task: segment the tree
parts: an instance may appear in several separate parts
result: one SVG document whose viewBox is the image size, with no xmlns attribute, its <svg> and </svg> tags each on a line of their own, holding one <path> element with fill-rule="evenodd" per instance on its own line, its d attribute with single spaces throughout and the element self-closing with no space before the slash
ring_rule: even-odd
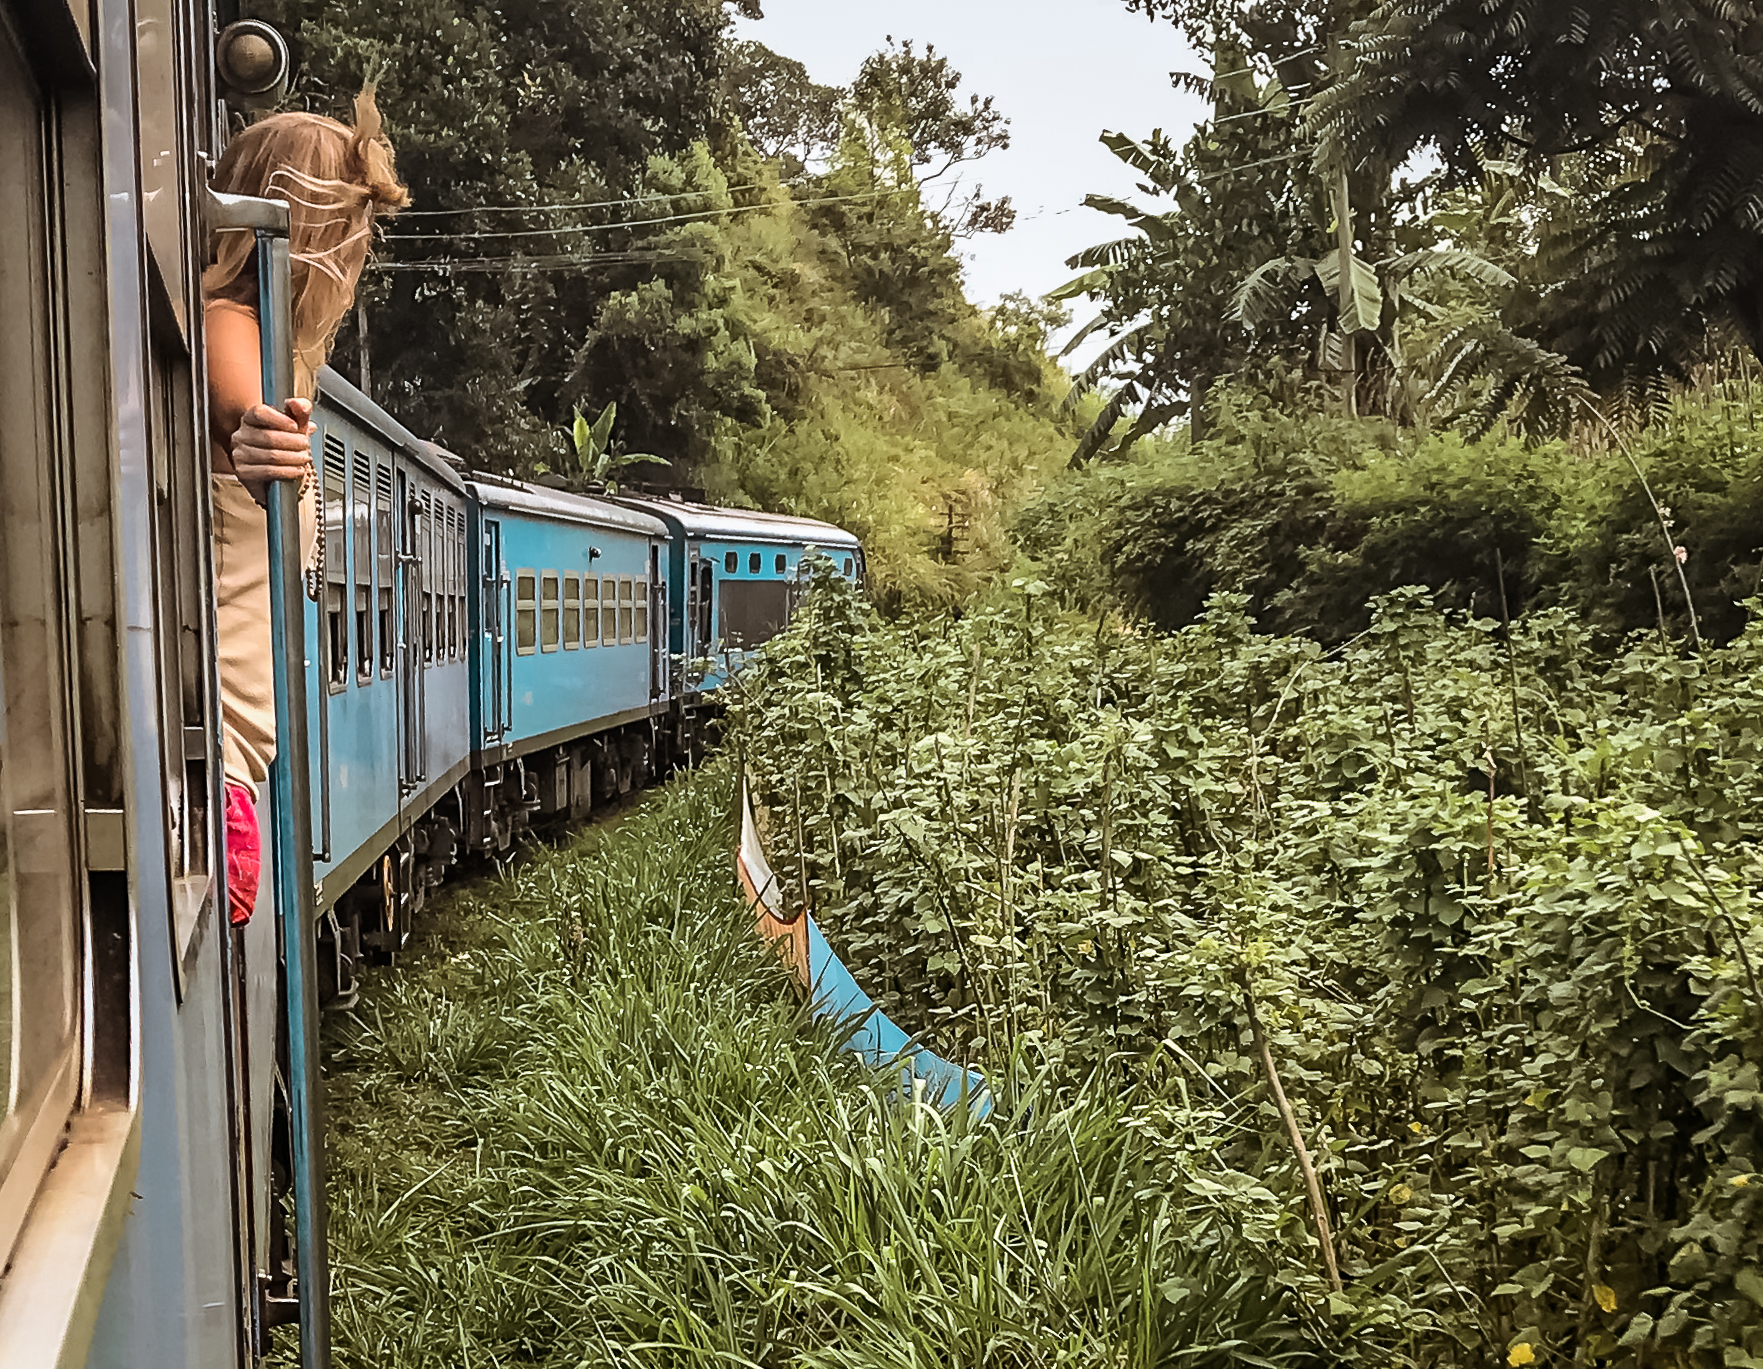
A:
<svg viewBox="0 0 1763 1369">
<path fill-rule="evenodd" d="M 421 415 L 425 429 L 456 450 L 494 467 L 529 466 L 553 449 L 555 430 L 586 396 L 570 388 L 584 338 L 613 296 L 633 290 L 672 249 L 657 245 L 648 219 L 672 217 L 683 201 L 628 203 L 655 157 L 676 154 L 717 131 L 727 12 L 723 0 L 509 0 L 493 8 L 436 0 L 384 5 L 367 0 L 255 0 L 247 7 L 288 33 L 295 49 L 300 102 L 319 112 L 339 111 L 365 78 L 373 77 L 415 204 L 389 231 L 364 287 L 374 389 L 397 411 Z M 358 337 L 345 327 L 335 358 L 345 370 L 356 364 Z"/>
<path fill-rule="evenodd" d="M 936 181 L 963 164 L 1010 146 L 1009 121 L 995 106 L 993 98 L 970 95 L 964 106 L 958 96 L 962 75 L 929 44 L 920 54 L 910 40 L 898 44 L 890 35 L 887 48 L 866 58 L 851 92 L 852 104 L 858 113 L 885 133 L 897 132 L 909 146 L 909 161 L 922 186 Z M 987 201 L 979 185 L 964 193 L 957 182 L 934 212 L 953 237 L 968 236 L 981 232 L 1005 233 L 1015 222 L 1015 211 L 1008 197 Z"/>
<path fill-rule="evenodd" d="M 1574 199 L 1554 209 L 1542 245 L 1542 269 L 1556 278 L 1541 283 L 1533 312 L 1537 336 L 1579 365 L 1605 391 L 1644 375 L 1682 373 L 1701 351 L 1711 323 L 1728 318 L 1763 357 L 1763 8 L 1751 0 L 1611 0 L 1599 5 L 1558 5 L 1549 0 L 1390 0 L 1351 31 L 1351 72 L 1315 102 L 1309 123 L 1330 148 L 1349 158 L 1402 159 L 1419 148 L 1434 148 L 1457 183 L 1476 179 L 1488 158 L 1511 159 L 1537 174 L 1573 162 L 1579 176 Z"/>
<path fill-rule="evenodd" d="M 812 163 L 825 160 L 837 146 L 841 125 L 841 110 L 850 93 L 840 88 L 814 83 L 802 62 L 780 55 L 758 42 L 737 41 L 727 44 L 722 77 L 722 97 L 729 109 L 738 117 L 749 140 L 763 156 L 783 162 L 786 176 L 798 176 Z"/>
<path fill-rule="evenodd" d="M 1085 205 L 1125 220 L 1133 233 L 1075 255 L 1068 264 L 1084 273 L 1052 294 L 1057 300 L 1091 296 L 1101 309 L 1067 346 L 1067 354 L 1098 331 L 1111 338 L 1108 348 L 1076 378 L 1071 398 L 1111 381 L 1117 386 L 1072 458 L 1079 465 L 1104 447 L 1123 415 L 1137 413 L 1117 452 L 1175 417 L 1190 415 L 1197 432 L 1203 428 L 1206 395 L 1218 380 L 1280 357 L 1302 366 L 1329 314 L 1325 303 L 1298 298 L 1282 321 L 1266 318 L 1256 357 L 1249 354 L 1247 329 L 1232 316 L 1231 303 L 1245 278 L 1270 259 L 1324 256 L 1329 241 L 1325 190 L 1309 169 L 1308 149 L 1294 142 L 1299 113 L 1279 79 L 1257 80 L 1244 49 L 1221 43 L 1212 80 L 1192 82 L 1214 97 L 1214 118 L 1179 149 L 1160 130 L 1144 143 L 1118 133 L 1103 134 L 1102 142 L 1141 177 L 1141 190 L 1174 203 L 1167 209 L 1150 209 L 1112 197 L 1089 196 Z"/>
</svg>

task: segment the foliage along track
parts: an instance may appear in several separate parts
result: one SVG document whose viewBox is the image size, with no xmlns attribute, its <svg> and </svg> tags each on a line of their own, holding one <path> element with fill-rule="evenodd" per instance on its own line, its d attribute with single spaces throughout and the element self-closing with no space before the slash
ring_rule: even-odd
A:
<svg viewBox="0 0 1763 1369">
<path fill-rule="evenodd" d="M 577 1365 L 1152 1365 L 1180 1348 L 1185 1363 L 1225 1366 L 1248 1356 L 1309 1364 L 1287 1291 L 1256 1251 L 1279 1216 L 1275 1195 L 1237 1182 L 1228 1205 L 1200 1140 L 1145 1126 L 1135 1098 L 1101 1082 L 1054 1097 L 1020 1092 L 1009 1124 L 990 1125 L 901 1096 L 895 1073 L 864 1068 L 834 1025 L 815 1021 L 778 958 L 760 940 L 730 872 L 730 772 L 715 766 L 687 776 L 504 875 L 465 886 L 438 900 L 418 952 L 394 972 L 371 974 L 357 1007 L 328 1026 L 334 1309 L 338 1366 Z"/>
</svg>

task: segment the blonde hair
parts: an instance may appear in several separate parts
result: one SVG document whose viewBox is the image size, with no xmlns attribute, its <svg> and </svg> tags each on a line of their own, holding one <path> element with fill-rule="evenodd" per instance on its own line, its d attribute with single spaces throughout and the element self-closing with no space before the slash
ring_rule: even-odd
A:
<svg viewBox="0 0 1763 1369">
<path fill-rule="evenodd" d="M 316 374 L 327 358 L 334 335 L 350 308 L 369 253 L 375 215 L 394 214 L 409 202 L 408 190 L 397 178 L 392 147 L 384 135 L 372 85 L 356 96 L 354 128 L 327 117 L 304 113 L 276 113 L 254 124 L 231 139 L 215 170 L 212 188 L 221 192 L 284 200 L 289 206 L 292 313 L 297 391 L 309 398 L 314 393 Z M 203 272 L 203 297 L 258 306 L 254 235 L 240 232 L 222 235 L 215 263 Z"/>
</svg>

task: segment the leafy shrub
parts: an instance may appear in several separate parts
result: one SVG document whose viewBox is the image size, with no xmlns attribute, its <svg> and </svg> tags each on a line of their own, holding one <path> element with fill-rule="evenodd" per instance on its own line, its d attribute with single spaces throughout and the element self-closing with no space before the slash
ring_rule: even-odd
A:
<svg viewBox="0 0 1763 1369">
<path fill-rule="evenodd" d="M 829 936 L 886 1009 L 954 1054 L 1008 1077 L 1026 1056 L 1080 1092 L 1098 1080 L 1161 1092 L 1164 1125 L 1180 1133 L 1219 1098 L 1256 1100 L 1257 1124 L 1218 1143 L 1241 1177 L 1282 1194 L 1294 1233 L 1305 1226 L 1304 1189 L 1272 1098 L 1255 1019 L 1322 1173 L 1346 1282 L 1334 1293 L 1307 1245 L 1286 1274 L 1326 1320 L 1343 1363 L 1443 1366 L 1612 1362 L 1706 1366 L 1763 1363 L 1763 1087 L 1763 1007 L 1754 973 L 1763 945 L 1753 892 L 1763 871 L 1763 626 L 1688 661 L 1642 636 L 1609 661 L 1592 652 L 1593 632 L 1560 610 L 1531 615 L 1506 642 L 1495 620 L 1443 615 L 1414 589 L 1381 600 L 1365 636 L 1336 649 L 1252 632 L 1244 596 L 1221 597 L 1173 637 L 1058 612 L 1044 583 L 1021 582 L 1016 596 L 960 618 L 881 627 L 830 582 L 770 655 L 763 679 L 737 711 L 735 734 L 767 810 L 783 887 L 805 889 Z"/>
<path fill-rule="evenodd" d="M 1333 645 L 1366 630 L 1371 598 L 1403 586 L 1425 586 L 1438 606 L 1498 618 L 1503 600 L 1512 615 L 1531 607 L 1570 606 L 1610 638 L 1645 627 L 1687 637 L 1688 615 L 1656 514 L 1621 451 L 1584 452 L 1558 442 L 1535 447 L 1507 437 L 1468 442 L 1453 434 L 1405 435 L 1382 423 L 1308 413 L 1269 396 L 1229 390 L 1220 399 L 1216 429 L 1204 442 L 1150 445 L 1134 460 L 1069 476 L 1024 510 L 1016 525 L 1021 544 L 1070 603 L 1119 606 L 1167 629 L 1193 622 L 1214 592 L 1242 593 L 1262 631 L 1303 633 Z M 1634 452 L 1688 557 L 1685 569 L 1706 637 L 1726 641 L 1745 627 L 1739 603 L 1763 582 L 1763 452 L 1747 392 L 1735 383 L 1711 397 L 1682 396 L 1663 422 L 1636 435 Z"/>
</svg>

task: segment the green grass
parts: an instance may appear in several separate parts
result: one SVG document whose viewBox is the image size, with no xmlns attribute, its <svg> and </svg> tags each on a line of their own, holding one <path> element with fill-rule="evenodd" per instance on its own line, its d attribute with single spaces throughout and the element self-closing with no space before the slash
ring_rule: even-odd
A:
<svg viewBox="0 0 1763 1369">
<path fill-rule="evenodd" d="M 1282 1205 L 1207 1161 L 1213 1137 L 1167 1135 L 1114 1086 L 1015 1100 L 996 1123 L 972 1124 L 896 1094 L 894 1078 L 861 1069 L 830 1027 L 813 1022 L 779 966 L 755 938 L 729 874 L 728 773 L 721 767 L 678 782 L 556 849 L 537 847 L 518 873 L 465 886 L 438 905 L 421 950 L 397 969 L 373 974 L 356 1011 L 331 1023 L 328 1072 L 335 1338 L 338 1366 L 590 1365 L 849 1366 L 1127 1366 L 1307 1362 L 1271 1257 Z"/>
</svg>

